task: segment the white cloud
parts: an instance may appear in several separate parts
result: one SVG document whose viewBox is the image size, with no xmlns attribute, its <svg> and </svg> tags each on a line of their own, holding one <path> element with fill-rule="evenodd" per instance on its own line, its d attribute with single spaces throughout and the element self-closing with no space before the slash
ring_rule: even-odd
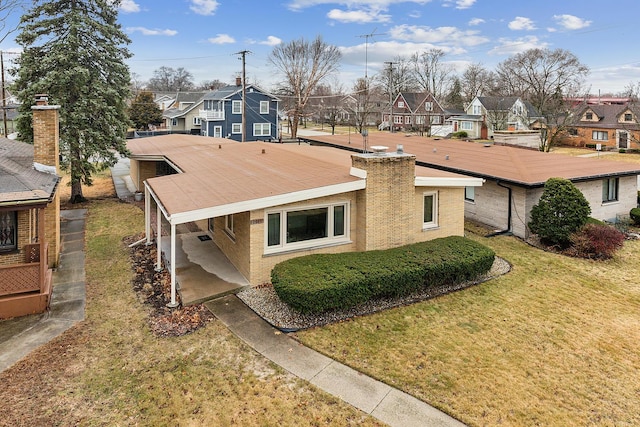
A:
<svg viewBox="0 0 640 427">
<path fill-rule="evenodd" d="M 392 16 L 383 14 L 381 10 L 376 10 L 372 9 L 368 10 L 356 10 L 346 11 L 337 9 L 333 9 L 326 14 L 328 18 L 344 23 L 359 23 L 382 22 L 389 22 Z"/>
<path fill-rule="evenodd" d="M 415 11 L 411 11 L 408 16 L 415 19 L 420 18 L 422 15 L 420 11 L 416 10 Z"/>
<path fill-rule="evenodd" d="M 175 30 L 165 29 L 164 30 L 158 29 L 149 29 L 145 27 L 127 27 L 127 32 L 131 33 L 138 32 L 146 36 L 155 36 L 159 35 L 164 36 L 173 36 L 179 33 Z"/>
<path fill-rule="evenodd" d="M 259 42 L 258 43 L 258 44 L 270 46 L 274 46 L 279 44 L 282 43 L 282 39 L 279 38 L 274 36 L 269 36 L 268 35 L 267 40 Z"/>
<path fill-rule="evenodd" d="M 520 17 L 518 16 L 512 21 L 508 24 L 508 28 L 512 30 L 532 30 L 536 29 L 536 28 L 532 20 L 528 18 L 524 17 Z"/>
<path fill-rule="evenodd" d="M 475 4 L 476 0 L 457 0 L 456 3 L 456 8 L 459 9 L 465 9 L 469 8 Z"/>
<path fill-rule="evenodd" d="M 411 26 L 406 24 L 390 28 L 389 33 L 394 39 L 422 43 L 441 43 L 447 45 L 455 45 L 474 46 L 489 41 L 486 37 L 480 36 L 478 31 L 470 30 L 463 31 L 455 27 L 444 27 L 432 28 L 425 26 Z"/>
<path fill-rule="evenodd" d="M 191 3 L 190 9 L 197 14 L 206 16 L 214 14 L 219 4 L 216 0 L 190 0 L 192 4 Z"/>
<path fill-rule="evenodd" d="M 472 18 L 468 23 L 469 26 L 476 26 L 482 24 L 486 22 L 484 19 L 480 18 Z"/>
<path fill-rule="evenodd" d="M 530 49 L 537 48 L 548 48 L 548 43 L 540 41 L 536 36 L 528 36 L 522 38 L 516 39 L 500 38 L 499 41 L 500 44 L 489 51 L 489 54 L 494 55 L 512 55 L 523 52 Z"/>
<path fill-rule="evenodd" d="M 553 18 L 557 23 L 565 29 L 570 30 L 576 30 L 588 27 L 592 21 L 587 21 L 581 18 L 572 15 L 566 14 L 561 15 L 554 15 Z"/>
<path fill-rule="evenodd" d="M 141 9 L 139 5 L 133 0 L 122 0 L 119 6 L 119 8 L 122 12 L 127 13 L 133 13 L 140 12 Z"/>
<path fill-rule="evenodd" d="M 287 5 L 290 10 L 300 10 L 318 5 L 329 4 L 341 5 L 352 9 L 365 8 L 378 9 L 382 10 L 387 9 L 390 5 L 400 3 L 411 3 L 423 5 L 431 2 L 433 0 L 290 0 Z M 458 0 L 458 2 L 474 2 L 477 0 Z"/>
<path fill-rule="evenodd" d="M 235 39 L 227 34 L 218 34 L 214 37 L 207 39 L 208 42 L 214 44 L 228 44 L 235 43 Z"/>
</svg>

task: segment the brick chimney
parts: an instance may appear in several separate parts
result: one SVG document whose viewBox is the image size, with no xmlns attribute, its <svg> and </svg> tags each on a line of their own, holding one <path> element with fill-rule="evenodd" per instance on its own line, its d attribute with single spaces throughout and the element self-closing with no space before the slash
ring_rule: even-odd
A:
<svg viewBox="0 0 640 427">
<path fill-rule="evenodd" d="M 236 76 L 236 86 L 242 86 L 242 78 L 238 76 L 237 78 Z"/>
<path fill-rule="evenodd" d="M 53 173 L 59 173 L 59 112 L 60 106 L 56 105 L 48 105 L 48 96 L 44 94 L 39 94 L 35 96 L 35 105 L 31 107 L 33 112 L 33 132 L 34 154 L 34 165 L 38 170 L 38 165 L 47 166 L 53 168 Z"/>
<path fill-rule="evenodd" d="M 35 104 L 32 108 L 33 116 L 34 168 L 39 171 L 54 174 L 59 174 L 59 105 L 48 105 L 48 95 L 38 93 L 35 97 Z M 39 236 L 39 240 L 49 244 L 48 257 L 48 267 L 54 267 L 58 264 L 60 251 L 60 200 L 59 191 L 56 191 L 54 197 L 43 211 L 45 232 L 43 236 Z"/>
<path fill-rule="evenodd" d="M 401 148 L 395 152 L 386 152 L 387 147 L 373 146 L 374 154 L 362 154 L 352 155 L 352 167 L 366 172 L 366 190 L 358 192 L 358 215 L 366 225 L 358 228 L 358 251 L 385 249 L 399 246 L 410 242 L 414 233 L 416 204 L 415 193 L 415 155 L 405 154 Z"/>
</svg>

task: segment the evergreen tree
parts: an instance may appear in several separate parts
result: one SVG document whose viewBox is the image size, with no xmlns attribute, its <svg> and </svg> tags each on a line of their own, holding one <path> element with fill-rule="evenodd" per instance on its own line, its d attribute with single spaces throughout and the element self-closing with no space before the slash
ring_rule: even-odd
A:
<svg viewBox="0 0 640 427">
<path fill-rule="evenodd" d="M 125 137 L 129 123 L 126 104 L 129 93 L 130 74 L 124 61 L 131 56 L 126 46 L 130 42 L 117 22 L 117 6 L 120 1 L 102 0 L 34 0 L 32 8 L 21 18 L 21 32 L 15 40 L 23 47 L 23 52 L 18 61 L 18 68 L 12 71 L 16 77 L 14 87 L 22 104 L 18 121 L 18 129 L 23 141 L 29 142 L 33 139 L 30 108 L 36 93 L 49 94 L 50 103 L 60 104 L 60 133 L 62 166 L 70 172 L 71 182 L 71 203 L 83 202 L 82 185 L 91 185 L 93 174 L 116 163 L 118 154 L 123 155 L 127 153 Z"/>
<path fill-rule="evenodd" d="M 147 129 L 148 125 L 157 125 L 162 123 L 163 119 L 161 110 L 154 102 L 153 94 L 149 91 L 141 91 L 134 99 L 129 108 L 129 117 L 136 129 L 145 130 Z"/>
</svg>

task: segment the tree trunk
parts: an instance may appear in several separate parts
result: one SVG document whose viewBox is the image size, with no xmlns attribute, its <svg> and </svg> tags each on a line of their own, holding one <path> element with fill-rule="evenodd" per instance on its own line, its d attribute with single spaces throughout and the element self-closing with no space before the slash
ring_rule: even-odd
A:
<svg viewBox="0 0 640 427">
<path fill-rule="evenodd" d="M 74 204 L 78 203 L 82 203 L 86 201 L 86 199 L 83 195 L 82 186 L 80 181 L 78 181 L 71 184 L 71 194 L 70 203 Z"/>
<path fill-rule="evenodd" d="M 291 124 L 291 128 L 290 135 L 291 133 L 291 138 L 294 139 L 297 137 L 297 132 L 299 120 L 300 118 L 298 112 L 294 112 L 293 119 L 292 117 Z"/>
</svg>

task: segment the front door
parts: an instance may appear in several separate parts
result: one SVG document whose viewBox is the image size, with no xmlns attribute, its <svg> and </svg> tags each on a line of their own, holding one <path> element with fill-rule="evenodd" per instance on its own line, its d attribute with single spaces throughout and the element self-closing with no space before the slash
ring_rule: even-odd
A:
<svg viewBox="0 0 640 427">
<path fill-rule="evenodd" d="M 221 138 L 222 136 L 222 126 L 214 126 L 214 132 L 213 136 L 217 138 Z"/>
<path fill-rule="evenodd" d="M 629 148 L 628 145 L 628 133 L 625 131 L 619 131 L 618 136 L 618 147 L 626 149 Z"/>
</svg>

